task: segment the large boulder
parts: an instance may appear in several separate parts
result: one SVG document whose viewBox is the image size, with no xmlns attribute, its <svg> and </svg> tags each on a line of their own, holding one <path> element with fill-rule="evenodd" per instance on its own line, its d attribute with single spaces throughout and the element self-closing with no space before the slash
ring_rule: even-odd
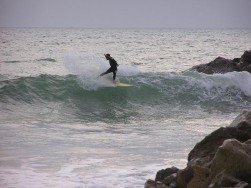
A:
<svg viewBox="0 0 251 188">
<path fill-rule="evenodd" d="M 195 71 L 202 72 L 208 74 L 221 73 L 225 73 L 235 71 L 239 71 L 239 70 L 236 63 L 234 61 L 227 59 L 226 59 L 222 57 L 219 57 L 207 64 L 203 64 L 192 67 L 192 70 L 197 70 Z"/>
<path fill-rule="evenodd" d="M 223 171 L 224 172 L 219 173 L 212 181 L 210 185 L 207 187 L 212 188 L 226 187 L 230 188 L 228 187 L 235 188 L 248 188 L 249 186 L 249 184 L 245 182 L 235 178 L 232 176 L 227 174 Z"/>
<path fill-rule="evenodd" d="M 224 173 L 231 175 L 238 178 L 243 179 L 243 181 L 251 181 L 251 139 L 243 144 L 235 139 L 229 139 L 224 141 L 223 145 L 219 147 L 212 161 L 211 168 L 211 172 L 210 174 L 212 179 L 216 177 L 217 175 L 218 174 L 224 171 Z"/>
<path fill-rule="evenodd" d="M 208 187 L 212 188 L 225 187 L 235 187 L 244 188 L 251 187 L 251 111 L 245 111 L 235 118 L 235 120 L 227 127 L 221 127 L 207 136 L 192 149 L 188 156 L 188 161 L 186 169 L 178 170 L 174 167 L 159 171 L 155 181 L 149 180 L 145 187 L 153 188 L 160 187 L 195 188 L 201 188 Z"/>
<path fill-rule="evenodd" d="M 177 180 L 176 180 L 177 182 L 176 183 L 177 187 L 182 188 L 186 188 L 187 186 L 187 185 L 193 177 L 194 175 L 193 168 L 191 166 L 187 166 L 185 169 L 181 170 L 180 169 L 177 173 Z"/>
<path fill-rule="evenodd" d="M 246 71 L 251 73 L 251 50 L 249 51 L 245 51 L 241 58 L 235 58 L 231 60 L 230 59 L 226 59 L 222 57 L 219 57 L 212 61 L 210 63 L 197 65 L 191 68 L 191 70 L 195 70 L 199 72 L 202 72 L 208 74 L 220 73 L 224 73 L 236 71 Z"/>
<path fill-rule="evenodd" d="M 187 187 L 190 188 L 199 188 L 206 187 L 208 186 L 210 170 L 209 168 L 201 166 L 202 165 L 194 165 L 192 166 L 193 172 L 193 178 L 188 182 Z"/>
<path fill-rule="evenodd" d="M 250 137 L 251 131 L 251 112 L 249 111 L 244 111 L 239 115 L 237 116 L 229 126 L 230 127 L 235 127 L 241 130 L 246 130 Z"/>
<path fill-rule="evenodd" d="M 243 55 L 241 57 L 241 61 L 245 64 L 249 64 L 250 66 L 251 62 L 251 50 L 247 51 L 245 51 Z"/>
</svg>

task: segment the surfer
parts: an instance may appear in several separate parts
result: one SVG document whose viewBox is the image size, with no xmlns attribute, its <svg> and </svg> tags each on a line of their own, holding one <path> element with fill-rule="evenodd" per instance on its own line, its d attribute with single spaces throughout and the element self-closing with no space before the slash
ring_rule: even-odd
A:
<svg viewBox="0 0 251 188">
<path fill-rule="evenodd" d="M 113 80 L 114 82 L 116 78 L 117 68 L 119 66 L 114 58 L 111 57 L 110 54 L 104 54 L 107 60 L 109 60 L 109 63 L 111 67 L 106 71 L 98 76 L 102 76 L 104 75 L 112 72 L 113 74 Z"/>
</svg>

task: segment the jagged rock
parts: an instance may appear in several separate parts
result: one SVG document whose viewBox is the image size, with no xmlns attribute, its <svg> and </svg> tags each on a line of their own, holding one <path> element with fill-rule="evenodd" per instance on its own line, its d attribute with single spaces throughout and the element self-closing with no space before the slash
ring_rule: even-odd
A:
<svg viewBox="0 0 251 188">
<path fill-rule="evenodd" d="M 209 180 L 209 176 L 210 172 L 209 168 L 200 166 L 199 165 L 195 165 L 191 168 L 193 168 L 193 177 L 190 182 L 189 182 L 187 187 L 190 188 L 198 188 L 207 187 Z"/>
<path fill-rule="evenodd" d="M 177 180 L 177 173 L 174 173 L 165 178 L 162 182 L 166 185 L 171 188 L 173 188 L 177 187 L 177 182 L 176 184 Z"/>
<path fill-rule="evenodd" d="M 150 179 L 148 179 L 145 184 L 144 187 L 145 188 L 155 188 L 156 186 L 155 185 L 155 181 Z"/>
<path fill-rule="evenodd" d="M 224 187 L 241 188 L 248 188 L 248 183 L 241 181 L 238 179 L 234 178 L 234 177 L 224 173 L 224 171 L 222 172 L 215 177 L 212 182 L 209 186 L 209 188 L 219 188 Z"/>
<path fill-rule="evenodd" d="M 251 135 L 251 113 L 248 111 L 244 111 L 239 115 L 237 116 L 229 126 L 230 127 L 236 127 L 240 129 L 247 129 L 247 130 Z"/>
<path fill-rule="evenodd" d="M 167 188 L 169 187 L 164 184 L 164 183 L 157 181 L 159 182 L 154 181 L 149 179 L 148 181 L 147 179 L 147 183 L 146 181 L 144 188 Z"/>
<path fill-rule="evenodd" d="M 190 70 L 194 70 L 208 74 L 220 73 L 224 73 L 236 71 L 246 71 L 251 73 L 251 50 L 249 51 L 245 51 L 241 58 L 234 58 L 233 60 L 222 58 L 224 57 L 219 57 L 212 61 L 210 63 L 197 65 L 191 68 Z"/>
<path fill-rule="evenodd" d="M 180 169 L 177 173 L 177 187 L 180 188 L 186 188 L 187 186 L 187 185 L 192 178 L 193 176 L 193 170 L 191 166 L 187 166 L 185 169 L 181 170 Z"/>
<path fill-rule="evenodd" d="M 224 141 L 223 146 L 219 147 L 212 161 L 211 168 L 210 178 L 213 178 L 223 171 L 225 171 L 225 173 L 233 176 L 243 180 L 244 181 L 250 181 L 251 183 L 251 144 L 243 143 L 240 142 L 235 139 L 229 139 Z M 248 143 L 251 141 L 250 139 Z"/>
<path fill-rule="evenodd" d="M 244 142 L 250 139 L 251 139 L 251 110 L 250 112 L 244 111 L 243 113 L 236 117 L 236 119 L 227 127 L 222 127 L 218 129 L 209 135 L 204 138 L 201 142 L 197 143 L 193 149 L 191 151 L 188 156 L 188 164 L 190 165 L 199 164 L 205 166 L 211 165 L 210 164 L 210 162 L 213 158 L 219 146 L 223 144 L 224 140 L 234 138 L 241 142 Z"/>
<path fill-rule="evenodd" d="M 243 55 L 241 57 L 241 61 L 245 64 L 251 64 L 251 50 L 247 51 L 245 51 Z"/>
<path fill-rule="evenodd" d="M 197 144 L 189 154 L 187 167 L 183 170 L 179 170 L 175 173 L 171 173 L 177 170 L 174 167 L 159 171 L 156 177 L 156 181 L 150 180 L 145 184 L 145 187 L 150 188 L 164 187 L 173 188 L 202 188 L 206 187 L 215 188 L 226 187 L 251 188 L 251 111 L 245 111 L 235 118 L 235 120 L 227 127 L 222 127 L 213 132 Z"/>
<path fill-rule="evenodd" d="M 156 176 L 155 181 L 163 181 L 165 178 L 174 173 L 177 173 L 179 169 L 175 167 L 173 167 L 169 168 L 163 169 L 157 172 Z"/>
<path fill-rule="evenodd" d="M 202 72 L 208 74 L 221 73 L 225 73 L 235 71 L 239 71 L 239 68 L 237 67 L 237 63 L 231 60 L 223 58 L 224 57 L 219 57 L 207 64 L 203 64 L 192 67 L 192 70 L 197 70 L 195 71 Z"/>
</svg>

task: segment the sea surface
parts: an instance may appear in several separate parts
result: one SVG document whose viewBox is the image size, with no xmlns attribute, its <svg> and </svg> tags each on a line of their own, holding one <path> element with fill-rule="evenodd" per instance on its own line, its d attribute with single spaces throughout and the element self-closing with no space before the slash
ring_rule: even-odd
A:
<svg viewBox="0 0 251 188">
<path fill-rule="evenodd" d="M 0 187 L 36 188 L 53 187 L 142 187 L 148 178 L 154 179 L 157 170 L 173 166 L 184 168 L 187 161 L 187 155 L 194 145 L 208 134 L 219 127 L 228 125 L 241 111 L 251 109 L 251 74 L 247 72 L 234 72 L 223 74 L 208 75 L 188 70 L 195 65 L 209 62 L 220 56 L 231 59 L 241 56 L 245 50 L 251 50 L 251 30 L 196 30 L 174 29 L 78 29 L 0 28 Z M 119 81 L 133 85 L 132 87 L 113 87 L 111 74 L 97 79 L 99 74 L 105 71 L 109 66 L 103 55 L 108 52 L 119 64 L 117 77 Z"/>
</svg>

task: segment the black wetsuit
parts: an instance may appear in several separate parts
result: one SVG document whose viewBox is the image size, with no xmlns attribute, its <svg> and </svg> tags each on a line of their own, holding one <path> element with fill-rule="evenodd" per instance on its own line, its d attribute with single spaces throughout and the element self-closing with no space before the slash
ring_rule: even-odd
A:
<svg viewBox="0 0 251 188">
<path fill-rule="evenodd" d="M 113 79 L 114 81 L 116 77 L 117 67 L 118 65 L 116 61 L 112 58 L 110 58 L 109 61 L 109 63 L 111 67 L 105 72 L 100 75 L 101 76 L 102 76 L 109 73 L 113 72 Z"/>
</svg>

